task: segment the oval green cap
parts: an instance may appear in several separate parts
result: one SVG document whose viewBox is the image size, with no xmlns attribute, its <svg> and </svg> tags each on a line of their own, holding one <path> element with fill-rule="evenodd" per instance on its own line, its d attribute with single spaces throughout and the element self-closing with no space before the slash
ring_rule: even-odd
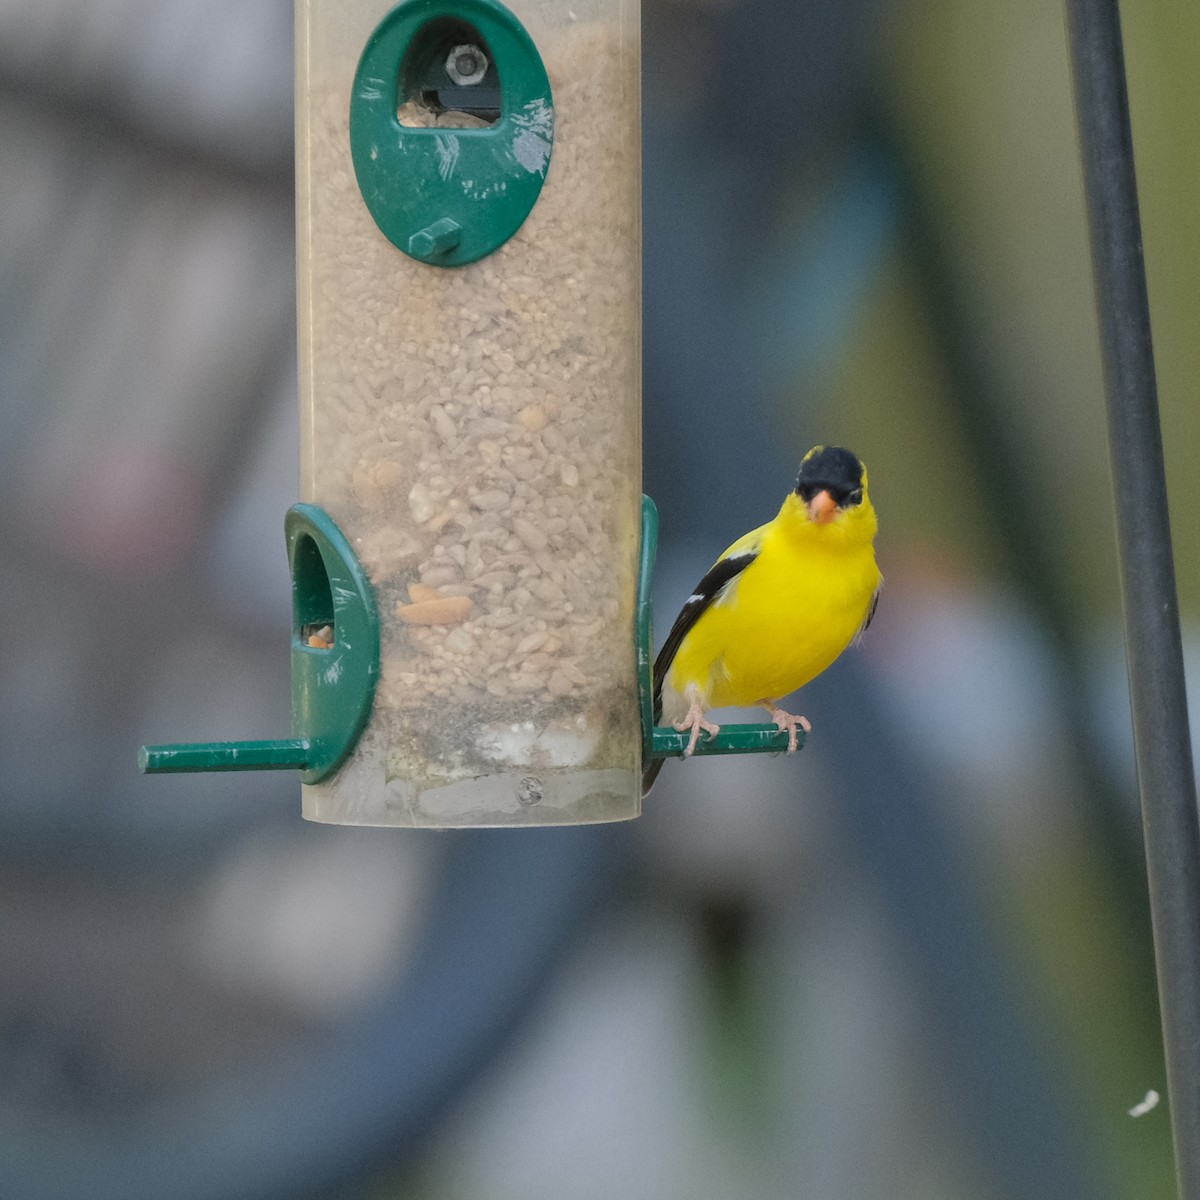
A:
<svg viewBox="0 0 1200 1200">
<path fill-rule="evenodd" d="M 349 121 L 351 154 L 361 194 L 378 227 L 401 251 L 423 262 L 443 266 L 463 265 L 489 254 L 510 238 L 524 222 L 541 192 L 552 150 L 554 118 L 550 84 L 538 51 L 517 18 L 497 0 L 407 0 L 390 11 L 368 40 L 355 75 Z M 441 116 L 442 125 L 403 125 L 398 114 L 402 106 L 422 108 L 431 123 Z"/>
</svg>

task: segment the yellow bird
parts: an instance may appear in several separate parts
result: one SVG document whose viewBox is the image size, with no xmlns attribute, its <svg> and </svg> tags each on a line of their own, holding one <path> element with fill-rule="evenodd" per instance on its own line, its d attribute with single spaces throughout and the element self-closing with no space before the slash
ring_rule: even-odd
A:
<svg viewBox="0 0 1200 1200">
<path fill-rule="evenodd" d="M 797 728 L 812 731 L 807 718 L 780 709 L 780 701 L 821 673 L 864 633 L 874 615 L 882 581 L 873 550 L 878 521 L 869 496 L 867 472 L 858 457 L 845 448 L 817 446 L 804 455 L 796 485 L 773 520 L 742 537 L 725 551 L 688 597 L 656 659 L 653 678 L 655 724 L 665 717 L 677 730 L 691 732 L 685 755 L 692 754 L 703 731 L 715 736 L 720 727 L 705 718 L 711 708 L 763 705 L 779 729 L 789 733 L 789 753 L 797 749 Z M 662 764 L 659 759 L 644 773 L 643 794 L 649 790 Z"/>
</svg>

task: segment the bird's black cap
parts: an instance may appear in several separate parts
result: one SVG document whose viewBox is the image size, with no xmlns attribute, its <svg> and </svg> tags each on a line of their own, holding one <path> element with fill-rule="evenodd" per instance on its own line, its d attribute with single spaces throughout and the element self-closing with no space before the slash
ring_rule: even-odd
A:
<svg viewBox="0 0 1200 1200">
<path fill-rule="evenodd" d="M 806 502 L 822 490 L 828 491 L 839 507 L 847 507 L 862 502 L 863 465 L 856 455 L 843 447 L 819 446 L 810 451 L 801 464 L 795 491 Z"/>
</svg>

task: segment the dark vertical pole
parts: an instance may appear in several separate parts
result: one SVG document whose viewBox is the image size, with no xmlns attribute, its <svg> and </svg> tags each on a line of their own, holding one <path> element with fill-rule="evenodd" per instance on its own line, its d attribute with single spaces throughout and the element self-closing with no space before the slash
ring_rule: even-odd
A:
<svg viewBox="0 0 1200 1200">
<path fill-rule="evenodd" d="M 1077 112 L 1090 223 L 1094 278 L 1103 354 L 1129 677 L 1171 1111 L 1180 1194 L 1186 1200 L 1200 1199 L 1200 834 L 1190 742 L 1177 601 L 1119 15 L 1117 0 L 1066 0 Z"/>
</svg>

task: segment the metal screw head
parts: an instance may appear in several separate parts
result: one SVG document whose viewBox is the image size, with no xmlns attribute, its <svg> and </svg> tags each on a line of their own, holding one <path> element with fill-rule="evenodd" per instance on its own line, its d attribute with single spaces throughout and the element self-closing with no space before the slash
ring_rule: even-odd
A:
<svg viewBox="0 0 1200 1200">
<path fill-rule="evenodd" d="M 450 52 L 446 61 L 445 70 L 453 82 L 461 86 L 471 86 L 480 83 L 486 75 L 489 66 L 487 56 L 480 47 L 472 44 L 465 44 L 454 47 Z"/>
</svg>

